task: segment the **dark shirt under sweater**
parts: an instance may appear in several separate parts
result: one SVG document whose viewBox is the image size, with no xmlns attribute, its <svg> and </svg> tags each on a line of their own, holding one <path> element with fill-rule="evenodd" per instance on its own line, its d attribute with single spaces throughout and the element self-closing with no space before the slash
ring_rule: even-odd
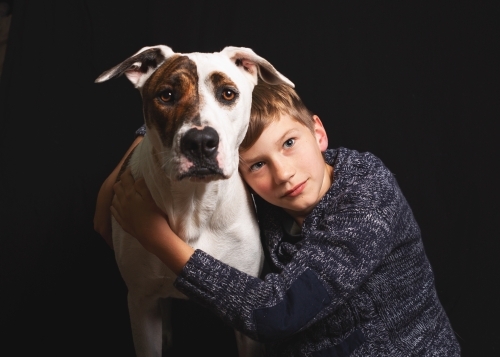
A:
<svg viewBox="0 0 500 357">
<path fill-rule="evenodd" d="M 209 308 L 227 323 L 255 339 L 264 343 L 267 356 L 460 356 L 460 349 L 447 317 L 436 294 L 433 273 L 423 247 L 420 231 L 411 210 L 394 177 L 378 158 L 371 154 L 341 148 L 325 151 L 325 161 L 335 168 L 332 186 L 311 213 L 305 218 L 300 236 L 287 234 L 282 225 L 290 219 L 283 210 L 256 197 L 258 216 L 268 266 L 271 272 L 262 279 L 249 276 L 217 260 L 200 250 L 196 250 L 175 282 L 175 286 L 190 298 Z"/>
</svg>

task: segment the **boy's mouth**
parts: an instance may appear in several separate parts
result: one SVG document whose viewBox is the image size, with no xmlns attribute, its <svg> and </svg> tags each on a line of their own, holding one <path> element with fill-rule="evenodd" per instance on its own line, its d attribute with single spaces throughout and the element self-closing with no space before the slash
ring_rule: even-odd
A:
<svg viewBox="0 0 500 357">
<path fill-rule="evenodd" d="M 307 180 L 297 185 L 291 189 L 285 192 L 286 193 L 282 196 L 285 197 L 295 197 L 301 194 L 305 188 L 305 187 Z"/>
</svg>

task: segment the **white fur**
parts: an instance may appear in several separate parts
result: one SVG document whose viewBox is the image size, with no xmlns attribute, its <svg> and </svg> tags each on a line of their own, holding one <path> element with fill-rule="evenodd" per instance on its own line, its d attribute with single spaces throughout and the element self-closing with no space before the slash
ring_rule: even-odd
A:
<svg viewBox="0 0 500 357">
<path fill-rule="evenodd" d="M 262 79 L 294 85 L 273 68 L 268 62 L 247 48 L 228 47 L 218 53 L 196 53 L 184 54 L 196 63 L 199 80 L 199 92 L 203 99 L 200 114 L 202 127 L 210 126 L 216 130 L 220 138 L 217 161 L 227 179 L 200 182 L 187 179 L 175 179 L 193 164 L 181 152 L 180 139 L 193 125 L 184 122 L 175 135 L 172 147 L 165 147 L 154 128 L 147 128 L 147 134 L 134 151 L 128 163 L 135 178 L 144 177 L 147 185 L 158 206 L 167 214 L 173 230 L 192 247 L 202 250 L 225 263 L 253 276 L 259 276 L 263 262 L 263 253 L 251 197 L 237 171 L 238 163 L 238 148 L 248 127 L 252 91 L 262 68 L 272 74 Z M 185 298 L 172 284 L 176 277 L 158 258 L 145 250 L 136 239 L 125 233 L 113 218 L 113 242 L 117 264 L 128 289 L 128 302 L 133 335 L 137 356 L 161 356 L 162 346 L 162 327 L 170 343 L 169 323 L 162 320 L 162 308 L 160 302 L 162 298 Z M 215 101 L 207 76 L 214 71 L 223 72 L 237 85 L 240 95 L 237 105 L 228 110 Z M 137 71 L 142 63 L 132 62 L 125 72 L 117 73 L 120 64 L 103 73 L 95 82 L 101 82 L 124 73 L 141 92 L 144 84 L 160 65 L 144 73 Z M 236 332 L 240 357 L 259 356 L 259 344 Z M 137 54 L 152 48 L 159 48 L 167 58 L 175 54 L 167 45 L 142 48 Z M 235 66 L 237 59 L 241 65 Z"/>
</svg>

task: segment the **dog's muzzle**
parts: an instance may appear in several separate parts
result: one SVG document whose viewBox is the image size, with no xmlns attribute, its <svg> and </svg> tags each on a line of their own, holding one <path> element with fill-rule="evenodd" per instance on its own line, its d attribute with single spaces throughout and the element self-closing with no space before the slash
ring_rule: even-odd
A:
<svg viewBox="0 0 500 357">
<path fill-rule="evenodd" d="M 182 138 L 180 144 L 181 153 L 193 164 L 187 172 L 183 173 L 180 177 L 180 179 L 188 177 L 205 179 L 211 176 L 219 176 L 223 177 L 223 173 L 218 164 L 217 159 L 219 140 L 219 136 L 216 130 L 211 127 L 205 127 L 201 129 L 194 128 L 187 131 Z"/>
</svg>

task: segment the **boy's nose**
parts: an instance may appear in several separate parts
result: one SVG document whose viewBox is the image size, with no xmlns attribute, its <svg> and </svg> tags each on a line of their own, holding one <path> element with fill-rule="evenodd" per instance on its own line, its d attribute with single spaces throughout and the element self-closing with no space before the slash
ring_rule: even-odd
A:
<svg viewBox="0 0 500 357">
<path fill-rule="evenodd" d="M 276 184 L 281 184 L 288 181 L 294 176 L 295 172 L 293 166 L 285 162 L 278 162 L 274 164 L 274 180 Z"/>
</svg>

